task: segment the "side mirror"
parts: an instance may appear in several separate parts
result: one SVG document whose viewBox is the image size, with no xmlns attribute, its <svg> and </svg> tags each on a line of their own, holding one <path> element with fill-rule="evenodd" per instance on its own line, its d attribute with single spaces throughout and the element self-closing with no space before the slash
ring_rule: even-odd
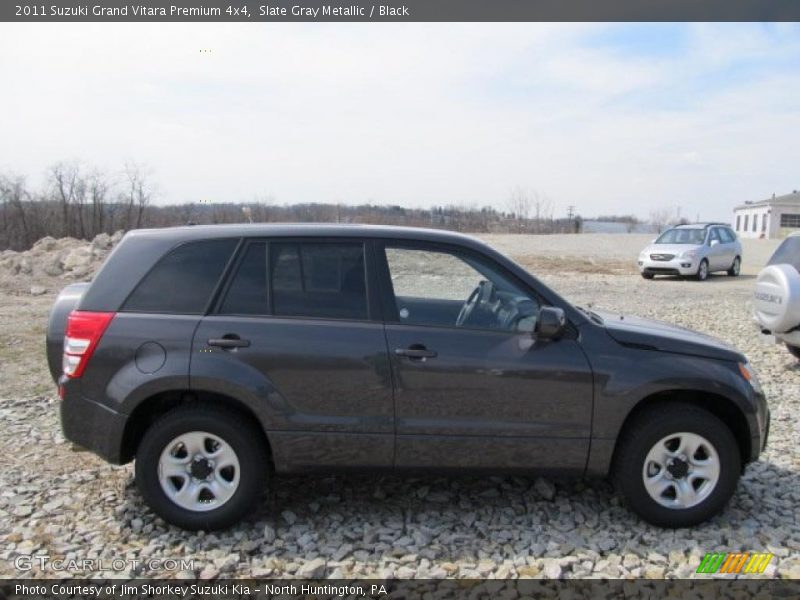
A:
<svg viewBox="0 0 800 600">
<path fill-rule="evenodd" d="M 556 339 L 562 335 L 566 328 L 566 320 L 564 311 L 560 308 L 548 306 L 545 306 L 540 309 L 534 330 L 534 334 L 537 339 Z"/>
<path fill-rule="evenodd" d="M 710 241 L 710 246 L 713 247 L 719 244 L 719 240 L 715 239 L 714 239 Z"/>
</svg>

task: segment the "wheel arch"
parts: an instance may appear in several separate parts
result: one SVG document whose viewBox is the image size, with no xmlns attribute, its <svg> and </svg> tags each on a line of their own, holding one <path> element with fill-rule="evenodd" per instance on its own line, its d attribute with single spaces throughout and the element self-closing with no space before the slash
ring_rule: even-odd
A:
<svg viewBox="0 0 800 600">
<path fill-rule="evenodd" d="M 232 396 L 219 393 L 200 390 L 171 390 L 154 394 L 139 402 L 129 416 L 126 423 L 122 439 L 121 455 L 121 465 L 133 460 L 139 445 L 146 431 L 158 418 L 177 407 L 193 403 L 214 406 L 222 406 L 241 415 L 254 425 L 255 429 L 260 435 L 272 463 L 273 457 L 270 442 L 266 432 L 256 413 L 245 403 Z"/>
<path fill-rule="evenodd" d="M 661 391 L 642 398 L 627 414 L 617 434 L 611 459 L 610 472 L 613 473 L 616 465 L 620 441 L 626 430 L 638 417 L 654 407 L 678 403 L 691 405 L 707 411 L 717 417 L 728 426 L 736 440 L 743 466 L 751 461 L 752 441 L 747 417 L 735 402 L 726 396 L 703 390 L 676 389 Z"/>
</svg>

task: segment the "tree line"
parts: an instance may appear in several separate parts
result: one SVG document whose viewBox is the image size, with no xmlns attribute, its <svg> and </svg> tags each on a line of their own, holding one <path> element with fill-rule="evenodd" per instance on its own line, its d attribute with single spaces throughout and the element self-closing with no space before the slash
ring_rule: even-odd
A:
<svg viewBox="0 0 800 600">
<path fill-rule="evenodd" d="M 203 201 L 164 205 L 156 204 L 157 187 L 149 171 L 140 165 L 129 163 L 116 175 L 84 167 L 77 163 L 59 162 L 48 169 L 41 189 L 32 189 L 22 175 L 0 174 L 0 249 L 26 250 L 44 236 L 90 239 L 99 234 L 145 227 L 163 227 L 179 225 L 254 222 L 334 222 L 418 226 L 479 233 L 575 233 L 580 231 L 580 217 L 555 219 L 553 203 L 546 195 L 519 187 L 511 189 L 503 210 L 467 203 L 442 205 L 429 208 L 408 208 L 396 205 L 301 203 L 278 205 L 272 197 L 259 197 L 250 202 L 236 203 Z"/>
</svg>

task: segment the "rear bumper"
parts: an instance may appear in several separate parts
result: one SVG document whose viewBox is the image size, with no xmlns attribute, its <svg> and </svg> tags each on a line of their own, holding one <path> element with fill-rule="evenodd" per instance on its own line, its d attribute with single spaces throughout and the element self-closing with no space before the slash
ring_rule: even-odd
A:
<svg viewBox="0 0 800 600">
<path fill-rule="evenodd" d="M 126 424 L 128 416 L 114 411 L 105 406 L 88 399 L 78 393 L 69 391 L 67 384 L 63 400 L 60 406 L 60 414 L 63 433 L 66 439 L 96 454 L 108 462 L 115 464 L 122 464 L 122 443 Z"/>
</svg>

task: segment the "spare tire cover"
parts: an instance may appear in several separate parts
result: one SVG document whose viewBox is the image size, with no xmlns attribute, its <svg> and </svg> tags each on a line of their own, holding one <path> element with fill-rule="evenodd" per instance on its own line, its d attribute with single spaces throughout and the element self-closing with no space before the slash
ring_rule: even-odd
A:
<svg viewBox="0 0 800 600">
<path fill-rule="evenodd" d="M 769 265 L 759 273 L 754 294 L 754 309 L 755 317 L 763 328 L 778 333 L 786 332 L 800 324 L 800 274 L 792 265 L 784 264 Z"/>
</svg>

